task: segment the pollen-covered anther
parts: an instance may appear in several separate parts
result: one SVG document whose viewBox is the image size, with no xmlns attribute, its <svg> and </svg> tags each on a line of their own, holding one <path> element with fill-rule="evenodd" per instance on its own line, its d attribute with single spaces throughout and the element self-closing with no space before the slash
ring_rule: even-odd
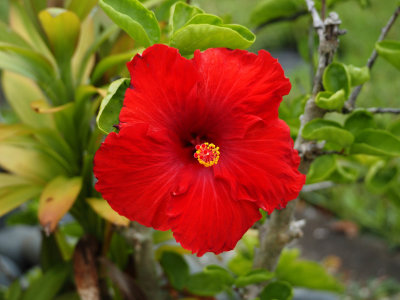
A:
<svg viewBox="0 0 400 300">
<path fill-rule="evenodd" d="M 198 161 L 198 162 L 206 167 L 210 167 L 218 163 L 219 157 L 220 159 L 220 154 L 219 147 L 217 147 L 212 143 L 205 143 L 197 145 L 196 144 L 195 150 L 196 148 L 196 153 L 195 151 L 194 156 Z"/>
</svg>

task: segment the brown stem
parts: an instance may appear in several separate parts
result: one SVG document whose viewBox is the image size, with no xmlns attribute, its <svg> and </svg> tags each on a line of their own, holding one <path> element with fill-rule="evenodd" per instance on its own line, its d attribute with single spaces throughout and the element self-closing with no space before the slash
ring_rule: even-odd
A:
<svg viewBox="0 0 400 300">
<path fill-rule="evenodd" d="M 377 41 L 378 42 L 383 41 L 384 39 L 387 35 L 400 13 L 400 6 L 397 6 L 397 7 L 385 26 L 385 27 L 382 28 L 381 33 Z M 361 84 L 354 88 L 348 100 L 345 105 L 345 110 L 351 111 L 350 110 L 354 109 L 358 95 L 359 95 L 363 86 L 363 84 Z M 378 56 L 378 54 L 375 48 L 374 49 L 371 55 L 368 60 L 367 62 L 367 66 L 370 70 L 372 68 Z"/>
<path fill-rule="evenodd" d="M 304 140 L 301 135 L 302 129 L 306 123 L 313 119 L 322 117 L 326 112 L 315 105 L 314 99 L 318 92 L 322 90 L 322 75 L 325 69 L 331 62 L 338 46 L 338 36 L 343 33 L 338 29 L 341 22 L 336 13 L 331 13 L 323 23 L 315 7 L 313 0 L 306 0 L 308 8 L 312 16 L 314 28 L 316 29 L 319 37 L 319 60 L 313 86 L 312 95 L 307 102 L 304 113 L 301 119 L 301 126 L 300 131 L 295 143 L 295 149 L 302 151 L 302 159 L 299 168 L 300 172 L 306 174 L 312 161 L 306 154 L 310 147 L 305 147 L 312 143 Z M 281 252 L 287 243 L 302 235 L 299 227 L 299 223 L 293 221 L 294 213 L 297 201 L 295 200 L 290 202 L 285 209 L 273 212 L 268 220 L 260 229 L 260 247 L 256 252 L 254 266 L 256 268 L 265 268 L 269 270 L 274 270 L 278 261 Z"/>
</svg>

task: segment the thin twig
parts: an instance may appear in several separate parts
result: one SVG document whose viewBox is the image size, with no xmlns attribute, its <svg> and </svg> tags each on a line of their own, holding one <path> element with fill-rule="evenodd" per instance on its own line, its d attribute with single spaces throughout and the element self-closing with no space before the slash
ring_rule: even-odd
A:
<svg viewBox="0 0 400 300">
<path fill-rule="evenodd" d="M 381 33 L 377 41 L 378 42 L 380 42 L 384 40 L 395 21 L 400 13 L 400 5 L 399 7 L 398 5 L 393 14 L 390 18 L 386 25 L 382 28 Z M 354 88 L 354 89 L 344 107 L 348 110 L 352 110 L 355 106 L 356 100 L 363 86 L 363 84 L 361 84 Z M 371 55 L 368 60 L 367 65 L 367 66 L 370 70 L 373 66 L 377 58 L 378 54 L 375 48 L 374 49 Z"/>
<path fill-rule="evenodd" d="M 325 20 L 326 10 L 326 0 L 322 0 L 321 3 L 321 17 L 323 21 Z"/>
<path fill-rule="evenodd" d="M 312 184 L 308 184 L 304 186 L 303 185 L 302 192 L 306 193 L 309 192 L 318 191 L 318 190 L 330 188 L 334 186 L 335 184 L 331 181 L 322 181 L 324 182 L 320 182 Z"/>
<path fill-rule="evenodd" d="M 372 113 L 377 114 L 400 114 L 400 108 L 385 108 L 377 107 L 373 107 L 371 108 L 366 108 L 365 110 Z M 353 109 L 351 110 L 346 110 L 342 112 L 344 113 L 351 113 L 356 110 Z"/>
</svg>

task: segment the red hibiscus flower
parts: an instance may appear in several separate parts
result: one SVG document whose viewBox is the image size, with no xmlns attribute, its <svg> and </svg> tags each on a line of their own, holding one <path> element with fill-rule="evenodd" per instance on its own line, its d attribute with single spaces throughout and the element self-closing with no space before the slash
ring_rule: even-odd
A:
<svg viewBox="0 0 400 300">
<path fill-rule="evenodd" d="M 298 172 L 299 158 L 289 134 L 289 128 L 278 116 L 278 108 L 283 96 L 289 93 L 291 86 L 280 65 L 268 52 L 262 50 L 256 55 L 243 50 L 209 49 L 203 52 L 196 51 L 192 60 L 181 57 L 177 49 L 162 45 L 154 45 L 135 57 L 127 64 L 131 75 L 131 86 L 126 92 L 123 107 L 120 114 L 119 132 L 109 134 L 95 156 L 94 173 L 98 180 L 96 188 L 118 213 L 142 224 L 160 230 L 171 229 L 176 240 L 185 248 L 200 256 L 209 251 L 216 253 L 233 249 L 240 238 L 260 217 L 260 208 L 270 213 L 275 209 L 285 207 L 288 201 L 296 198 L 304 183 L 306 177 Z"/>
</svg>

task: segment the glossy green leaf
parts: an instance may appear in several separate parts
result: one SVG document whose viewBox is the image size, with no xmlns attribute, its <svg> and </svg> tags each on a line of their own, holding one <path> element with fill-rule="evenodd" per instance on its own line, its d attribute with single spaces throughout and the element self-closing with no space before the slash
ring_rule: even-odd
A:
<svg viewBox="0 0 400 300">
<path fill-rule="evenodd" d="M 347 118 L 344 125 L 345 129 L 346 129 L 351 132 L 355 135 L 361 131 L 368 128 L 374 128 L 376 125 L 374 119 L 373 114 L 365 110 L 356 110 Z"/>
<path fill-rule="evenodd" d="M 345 92 L 342 88 L 340 91 L 334 92 L 325 91 L 321 92 L 318 93 L 315 99 L 315 102 L 317 105 L 319 107 L 326 110 L 340 110 L 343 106 L 346 99 L 345 94 Z"/>
<path fill-rule="evenodd" d="M 345 65 L 341 63 L 333 62 L 325 70 L 323 76 L 323 84 L 326 91 L 336 92 L 342 89 L 345 91 L 345 98 L 348 98 L 350 90 L 351 84 L 351 79 L 347 69 Z"/>
<path fill-rule="evenodd" d="M 352 65 L 348 65 L 346 66 L 351 79 L 351 86 L 355 86 L 363 84 L 369 80 L 370 78 L 370 72 L 368 67 L 366 66 L 360 68 Z"/>
<path fill-rule="evenodd" d="M 309 171 L 307 174 L 307 184 L 310 184 L 323 181 L 328 179 L 331 174 L 335 171 L 336 167 L 336 163 L 335 156 L 333 155 L 324 155 L 316 158 L 312 163 Z"/>
<path fill-rule="evenodd" d="M 42 186 L 29 184 L 31 185 L 16 185 L 4 187 L 0 187 L 0 216 L 4 215 L 15 208 L 19 206 L 23 203 L 39 196 L 43 188 Z"/>
<path fill-rule="evenodd" d="M 253 270 L 248 273 L 245 275 L 240 276 L 235 280 L 234 284 L 238 287 L 243 287 L 252 284 L 257 284 L 271 279 L 275 276 L 274 273 L 268 271 L 263 269 L 258 269 L 260 270 Z"/>
<path fill-rule="evenodd" d="M 398 167 L 396 165 L 392 165 L 388 164 L 384 161 L 380 160 L 371 167 L 369 169 L 365 179 L 366 185 L 370 192 L 381 194 L 385 192 L 388 188 L 396 182 L 395 180 L 399 173 Z"/>
<path fill-rule="evenodd" d="M 167 276 L 169 281 L 174 288 L 178 290 L 182 290 L 184 288 L 189 277 L 189 267 L 186 262 L 182 256 L 174 252 L 164 252 L 161 257 L 160 263 L 163 269 Z"/>
<path fill-rule="evenodd" d="M 38 216 L 41 224 L 47 232 L 51 232 L 55 230 L 59 220 L 65 215 L 72 206 L 79 194 L 82 186 L 82 177 L 67 178 L 62 176 L 58 176 L 47 184 L 40 197 Z"/>
<path fill-rule="evenodd" d="M 209 48 L 222 47 L 233 49 L 245 49 L 251 46 L 255 40 L 254 34 L 245 27 L 238 25 L 221 25 L 199 24 L 190 24 L 175 32 L 170 41 L 170 45 L 180 50 L 181 54 L 186 55 L 192 54 L 197 49 L 204 50 Z"/>
<path fill-rule="evenodd" d="M 64 284 L 71 272 L 71 268 L 70 264 L 65 264 L 52 267 L 40 277 L 33 282 L 32 283 L 25 292 L 21 300 L 30 300 L 34 299 L 47 300 L 53 300 L 57 294 Z"/>
<path fill-rule="evenodd" d="M 80 20 L 84 20 L 96 4 L 97 4 L 98 0 L 87 0 L 83 1 L 79 0 L 71 0 L 68 4 L 67 9 L 75 13 L 80 19 Z"/>
<path fill-rule="evenodd" d="M 324 269 L 321 265 L 316 262 L 298 259 L 299 255 L 299 251 L 296 249 L 292 250 L 284 250 L 279 261 L 275 272 L 278 279 L 289 283 L 293 286 L 302 287 L 321 290 L 342 291 L 343 287 L 339 282 Z"/>
<path fill-rule="evenodd" d="M 198 14 L 197 14 L 190 19 L 185 25 L 186 26 L 192 24 L 205 24 L 216 25 L 220 25 L 223 23 L 222 19 L 214 15 L 202 13 Z"/>
<path fill-rule="evenodd" d="M 111 19 L 134 39 L 137 45 L 147 47 L 160 41 L 160 29 L 156 18 L 153 12 L 144 7 L 138 0 L 100 0 L 99 3 L 102 8 Z"/>
<path fill-rule="evenodd" d="M 282 18 L 293 16 L 299 14 L 303 12 L 307 12 L 307 9 L 305 1 L 299 0 L 264 0 L 259 2 L 251 13 L 250 19 L 253 24 L 258 25 L 272 21 L 277 19 Z"/>
<path fill-rule="evenodd" d="M 400 139 L 396 137 L 387 131 L 383 130 L 375 129 L 366 129 L 361 131 L 356 135 L 354 143 L 351 148 L 351 153 L 356 154 L 365 154 L 383 156 L 400 156 Z"/>
<path fill-rule="evenodd" d="M 184 2 L 180 1 L 178 2 L 177 2 L 171 7 L 169 24 L 170 28 L 170 34 L 174 33 L 185 25 L 185 23 L 189 21 L 195 15 L 203 13 L 204 11 L 199 8 L 198 7 L 187 4 Z"/>
<path fill-rule="evenodd" d="M 97 124 L 100 130 L 107 134 L 111 132 L 115 131 L 114 125 L 119 125 L 119 114 L 121 109 L 122 109 L 125 92 L 130 84 L 130 79 L 122 78 L 111 83 L 108 90 L 107 95 L 102 101 L 99 112 L 97 118 Z"/>
<path fill-rule="evenodd" d="M 111 55 L 106 57 L 97 64 L 93 72 L 92 77 L 91 79 L 92 83 L 96 83 L 106 71 L 117 65 L 124 64 L 131 60 L 137 53 L 142 51 L 143 49 L 144 48 L 140 48 L 133 51 L 131 51 L 114 55 Z"/>
<path fill-rule="evenodd" d="M 400 70 L 400 41 L 389 40 L 385 40 L 380 42 L 376 43 L 375 47 L 379 55 L 382 57 L 398 69 Z"/>
<path fill-rule="evenodd" d="M 291 285 L 289 283 L 282 281 L 276 281 L 269 284 L 264 288 L 260 294 L 260 300 L 291 300 L 293 297 L 293 293 Z"/>
<path fill-rule="evenodd" d="M 307 139 L 312 140 L 324 140 L 328 142 L 332 143 L 344 148 L 352 144 L 354 140 L 354 137 L 352 133 L 344 129 L 340 124 L 333 121 L 326 120 L 322 119 L 314 119 L 305 125 L 302 132 L 302 136 Z"/>
</svg>

